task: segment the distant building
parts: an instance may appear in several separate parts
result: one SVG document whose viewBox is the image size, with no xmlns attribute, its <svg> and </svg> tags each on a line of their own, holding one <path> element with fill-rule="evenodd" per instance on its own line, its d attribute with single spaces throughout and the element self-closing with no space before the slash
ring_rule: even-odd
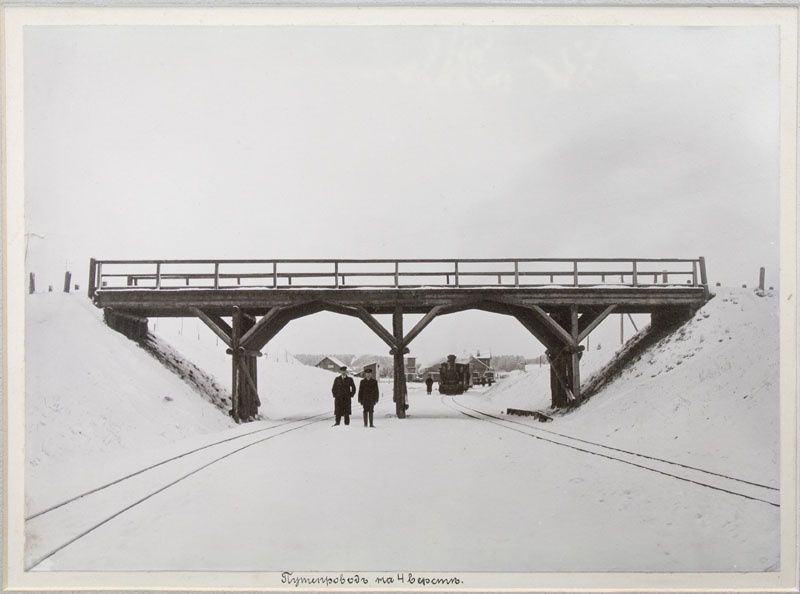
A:
<svg viewBox="0 0 800 594">
<path fill-rule="evenodd" d="M 483 384 L 488 383 L 491 385 L 495 380 L 495 372 L 491 365 L 491 356 L 487 357 L 481 357 L 479 352 L 478 356 L 470 356 L 469 360 L 474 384 Z"/>
<path fill-rule="evenodd" d="M 476 359 L 482 363 L 488 368 L 492 367 L 491 366 L 491 358 L 492 360 L 491 354 L 482 356 L 480 351 L 478 351 L 475 356 L 475 360 Z"/>
<path fill-rule="evenodd" d="M 343 362 L 334 357 L 330 356 L 326 356 L 314 366 L 318 368 L 336 372 L 338 373 L 341 367 L 346 365 Z"/>
<path fill-rule="evenodd" d="M 413 381 L 417 379 L 417 374 L 416 357 L 407 357 L 405 365 L 406 381 Z"/>
<path fill-rule="evenodd" d="M 380 378 L 379 374 L 380 366 L 378 362 L 365 363 L 361 368 L 355 375 L 362 377 L 364 376 L 364 372 L 368 369 L 372 371 L 372 377 L 379 380 Z"/>
</svg>

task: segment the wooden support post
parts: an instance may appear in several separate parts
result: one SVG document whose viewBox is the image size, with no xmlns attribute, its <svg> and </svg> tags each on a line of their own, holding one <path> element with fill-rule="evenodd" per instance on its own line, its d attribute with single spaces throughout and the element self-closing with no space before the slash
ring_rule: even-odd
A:
<svg viewBox="0 0 800 594">
<path fill-rule="evenodd" d="M 404 353 L 405 349 L 403 343 L 403 327 L 402 308 L 397 306 L 393 314 L 393 334 L 396 346 L 390 351 L 394 358 L 393 400 L 396 405 L 396 413 L 398 418 L 405 418 L 405 412 L 407 407 L 406 396 L 406 388 L 404 362 Z"/>
<path fill-rule="evenodd" d="M 258 396 L 257 383 L 257 358 L 254 356 L 241 356 L 239 360 L 239 393 L 241 397 L 239 405 L 239 415 L 242 420 L 252 420 L 258 415 L 258 408 L 261 404 Z"/>
<path fill-rule="evenodd" d="M 580 402 L 581 398 L 580 381 L 580 368 L 579 364 L 580 358 L 580 347 L 578 343 L 579 329 L 579 322 L 577 306 L 572 305 L 570 309 L 571 323 L 571 333 L 573 340 L 572 348 L 570 350 L 571 357 L 570 360 L 570 374 L 572 393 L 576 401 Z"/>
<path fill-rule="evenodd" d="M 552 408 L 564 408 L 568 406 L 570 402 L 570 393 L 569 388 L 565 380 L 567 373 L 566 358 L 563 352 L 552 351 L 548 349 L 546 355 L 550 364 L 551 404 Z"/>
<path fill-rule="evenodd" d="M 35 290 L 35 273 L 31 272 L 29 275 L 29 294 L 34 294 Z"/>
<path fill-rule="evenodd" d="M 762 292 L 763 291 L 765 286 L 765 268 L 761 266 L 759 276 L 759 288 Z"/>
<path fill-rule="evenodd" d="M 96 259 L 91 257 L 90 262 L 90 266 L 88 286 L 88 295 L 90 299 L 93 298 L 96 288 L 96 283 L 97 279 L 96 274 Z"/>
<path fill-rule="evenodd" d="M 557 337 L 557 342 L 550 342 L 546 354 L 550 363 L 551 389 L 551 405 L 555 408 L 563 408 L 575 403 L 580 396 L 580 380 L 579 363 L 581 347 L 577 343 L 579 335 L 579 321 L 577 307 L 573 306 L 568 310 L 564 310 L 552 313 L 550 317 L 553 324 L 559 326 L 561 330 Z"/>
<path fill-rule="evenodd" d="M 238 423 L 240 422 L 240 405 L 241 403 L 239 375 L 240 371 L 240 362 L 239 343 L 242 332 L 242 317 L 240 308 L 234 305 L 232 320 L 231 354 L 232 358 L 232 391 L 231 395 L 232 407 L 231 414 L 234 420 Z"/>
<path fill-rule="evenodd" d="M 257 400 L 258 402 L 256 368 L 257 356 L 261 352 L 250 352 L 241 346 L 243 337 L 255 324 L 255 320 L 240 311 L 238 316 L 240 320 L 239 325 L 237 356 L 239 368 L 237 392 L 239 396 L 238 409 L 240 420 L 250 420 L 258 414 Z"/>
<path fill-rule="evenodd" d="M 65 294 L 70 292 L 71 282 L 71 276 L 72 276 L 70 271 L 65 272 L 64 290 Z M 763 286 L 763 281 L 762 284 Z"/>
<path fill-rule="evenodd" d="M 258 358 L 254 357 L 248 357 L 247 360 L 250 367 L 250 373 L 248 377 L 252 379 L 253 409 L 253 415 L 255 418 L 258 414 L 261 403 L 258 393 L 258 371 L 257 366 L 258 362 Z"/>
<path fill-rule="evenodd" d="M 708 291 L 708 282 L 706 268 L 705 260 L 704 256 L 699 258 L 700 276 L 700 284 Z"/>
</svg>

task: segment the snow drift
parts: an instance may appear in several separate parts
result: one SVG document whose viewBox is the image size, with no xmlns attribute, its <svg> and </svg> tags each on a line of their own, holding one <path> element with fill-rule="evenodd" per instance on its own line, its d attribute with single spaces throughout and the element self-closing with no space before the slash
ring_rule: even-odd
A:
<svg viewBox="0 0 800 594">
<path fill-rule="evenodd" d="M 50 561 L 39 569 L 273 569 L 310 559 L 334 570 L 359 555 L 366 568 L 381 562 L 381 543 L 397 543 L 394 562 L 427 569 L 465 567 L 480 571 L 768 571 L 778 568 L 779 509 L 736 497 L 719 498 L 716 492 L 620 464 L 601 464 L 578 453 L 537 449 L 530 439 L 458 416 L 439 395 L 426 396 L 422 385 L 409 385 L 411 407 L 408 420 L 394 419 L 390 383 L 385 382 L 376 430 L 329 428 L 326 422 L 240 461 L 256 475 L 215 467 L 201 499 L 185 493 L 180 513 L 144 508 Z M 105 326 L 98 311 L 81 295 L 37 294 L 28 298 L 26 426 L 26 504 L 37 510 L 125 472 L 217 439 L 238 435 L 268 423 L 234 425 L 225 412 L 197 395 L 189 385 L 129 339 Z M 544 425 L 561 433 L 770 485 L 778 486 L 778 298 L 745 290 L 722 290 L 692 319 L 631 362 L 585 404 Z M 298 364 L 288 353 L 271 353 L 258 363 L 262 413 L 269 419 L 298 418 L 307 413 L 331 413 L 331 373 Z M 456 401 L 498 415 L 508 408 L 547 410 L 550 400 L 548 367 L 533 366 L 509 375 L 490 389 L 473 389 Z M 212 334 L 171 333 L 165 320 L 152 321 L 153 330 L 229 390 L 230 361 Z M 239 518 L 232 528 L 227 517 L 209 517 L 209 504 L 229 498 L 233 482 L 252 499 L 252 508 L 281 510 Z M 330 557 L 330 544 L 347 534 L 357 543 L 367 538 L 354 517 L 362 512 L 366 493 L 371 517 L 380 517 L 371 544 Z M 347 512 L 328 534 L 330 488 L 347 501 Z M 600 373 L 607 360 L 592 350 L 582 358 L 582 376 Z M 107 537 L 139 540 L 135 556 L 109 547 Z M 232 544 L 245 536 L 253 539 L 245 562 Z M 419 533 L 405 513 L 441 530 Z M 228 543 L 211 556 L 202 546 L 219 538 Z M 207 538 L 185 540 L 197 530 L 200 516 Z M 158 513 L 175 516 L 180 527 L 160 521 Z M 357 462 L 366 463 L 369 472 L 350 474 Z M 282 477 L 283 489 L 272 490 L 273 476 Z M 491 555 L 476 535 L 492 539 Z M 267 481 L 254 489 L 244 484 L 260 477 Z M 154 542 L 170 555 L 153 555 Z M 309 489 L 311 476 L 326 479 Z M 491 488 L 484 483 L 487 473 L 495 477 Z M 334 482 L 336 476 L 347 476 L 347 485 Z M 55 355 L 51 344 L 63 344 Z M 270 533 L 269 546 L 260 537 Z"/>
</svg>

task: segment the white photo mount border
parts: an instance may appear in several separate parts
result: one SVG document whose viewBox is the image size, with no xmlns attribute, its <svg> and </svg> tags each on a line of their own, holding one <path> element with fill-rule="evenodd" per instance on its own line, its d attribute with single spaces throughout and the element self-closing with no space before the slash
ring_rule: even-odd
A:
<svg viewBox="0 0 800 594">
<path fill-rule="evenodd" d="M 448 585 L 446 591 L 749 591 L 798 592 L 797 442 L 796 325 L 797 265 L 796 258 L 798 9 L 796 3 L 751 5 L 746 3 L 704 4 L 681 2 L 655 6 L 645 4 L 460 2 L 428 4 L 399 2 L 287 4 L 283 3 L 220 5 L 216 3 L 135 3 L 122 7 L 108 3 L 43 5 L 23 2 L 2 5 L 4 97 L 3 251 L 4 409 L 3 588 L 9 590 L 42 591 L 104 590 L 277 591 L 348 591 L 356 589 L 339 583 L 325 588 L 289 587 L 277 573 L 215 572 L 26 572 L 22 570 L 24 543 L 24 458 L 20 444 L 24 443 L 24 358 L 24 294 L 18 289 L 25 286 L 24 253 L 23 35 L 26 27 L 47 26 L 259 26 L 522 26 L 698 26 L 709 27 L 750 25 L 780 28 L 781 133 L 780 228 L 781 254 L 781 474 L 782 554 L 780 571 L 760 574 L 619 574 L 615 573 L 525 574 L 470 574 L 464 590 Z M 395 585 L 394 590 L 442 589 L 418 584 Z M 376 572 L 361 572 L 374 585 Z M 370 587 L 362 591 L 390 589 Z"/>
</svg>

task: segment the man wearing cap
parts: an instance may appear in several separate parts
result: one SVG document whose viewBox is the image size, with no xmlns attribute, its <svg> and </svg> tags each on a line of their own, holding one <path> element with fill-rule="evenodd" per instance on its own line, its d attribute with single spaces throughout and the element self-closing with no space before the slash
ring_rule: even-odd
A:
<svg viewBox="0 0 800 594">
<path fill-rule="evenodd" d="M 378 400 L 379 396 L 379 389 L 377 380 L 372 377 L 372 370 L 368 368 L 364 370 L 364 378 L 360 382 L 358 392 L 358 400 L 363 408 L 364 427 L 367 427 L 369 421 L 369 427 L 374 427 L 373 421 L 374 407 Z"/>
<path fill-rule="evenodd" d="M 335 418 L 335 422 L 334 426 L 338 426 L 343 415 L 345 425 L 349 425 L 351 410 L 351 400 L 356 392 L 355 384 L 352 378 L 348 376 L 346 365 L 340 368 L 340 375 L 335 378 L 332 389 L 333 396 L 335 404 L 334 408 Z"/>
</svg>

